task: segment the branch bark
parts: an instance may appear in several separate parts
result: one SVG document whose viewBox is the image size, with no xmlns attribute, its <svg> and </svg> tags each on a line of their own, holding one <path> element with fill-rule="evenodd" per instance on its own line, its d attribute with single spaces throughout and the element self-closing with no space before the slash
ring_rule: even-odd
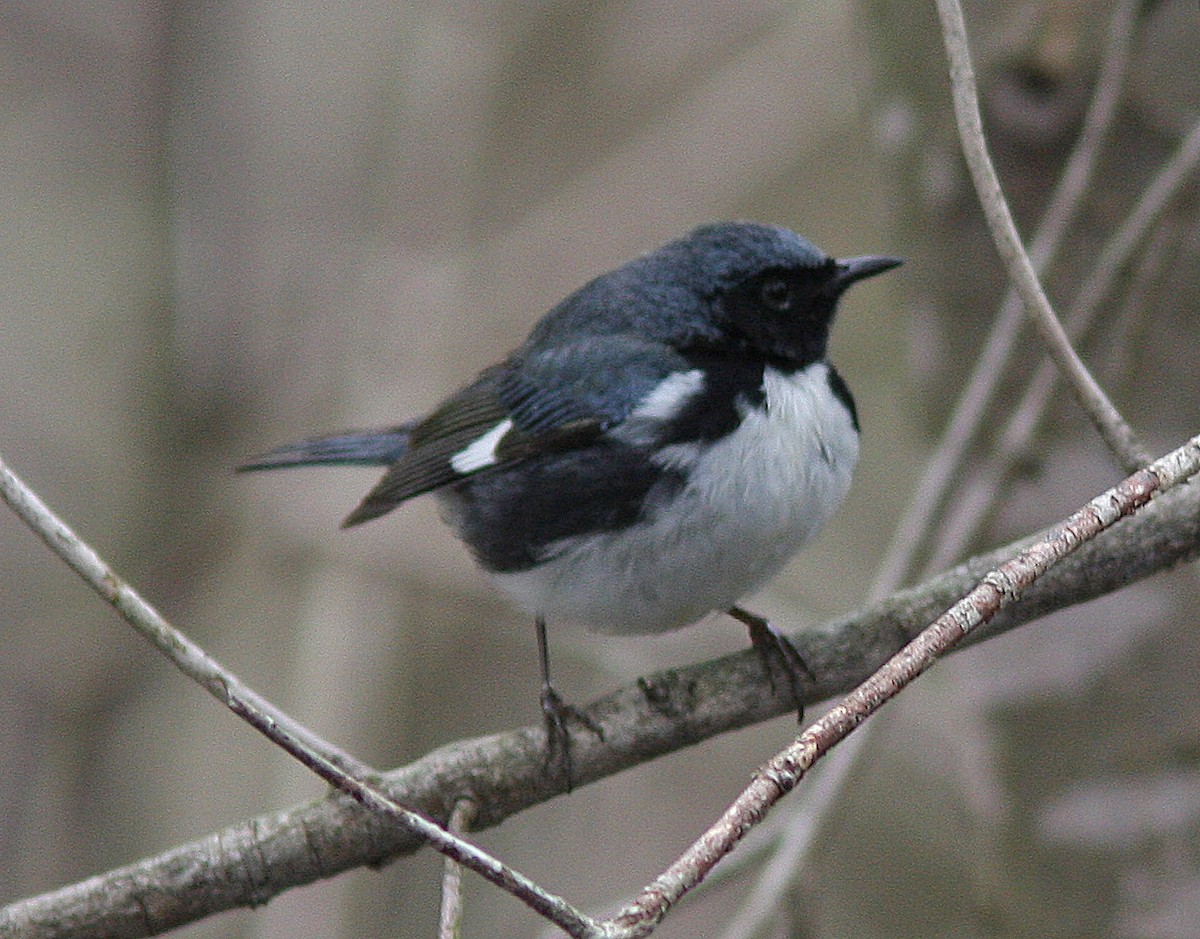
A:
<svg viewBox="0 0 1200 939">
<path fill-rule="evenodd" d="M 339 794 L 249 820 L 167 852 L 0 910 L 0 936 L 26 939 L 76 936 L 129 937 L 153 935 L 232 907 L 258 905 L 285 890 L 365 864 L 377 864 L 420 848 L 420 839 Z M 657 756 L 791 710 L 791 693 L 772 694 L 755 653 L 749 650 L 720 659 L 645 677 L 590 704 L 585 713 L 604 730 L 604 742 L 584 733 L 575 739 L 576 785 L 587 784 Z M 1065 607 L 1088 600 L 1200 555 L 1200 486 L 1185 483 L 1077 551 L 1054 568 L 1017 603 L 967 639 L 967 645 Z M 473 828 L 479 831 L 560 793 L 555 781 L 544 773 L 544 730 L 540 726 L 452 744 L 383 777 L 394 799 L 444 824 L 459 799 L 469 798 L 480 807 Z M 819 679 L 806 688 L 806 699 L 813 703 L 846 691 L 861 682 L 986 573 L 1029 541 L 977 557 L 932 580 L 816 630 L 792 637 Z"/>
<path fill-rule="evenodd" d="M 800 733 L 794 742 L 770 760 L 716 822 L 612 921 L 627 928 L 613 935 L 635 939 L 648 935 L 669 909 L 698 884 L 782 798 L 795 788 L 820 758 L 970 634 L 992 620 L 1000 611 L 1018 602 L 1026 590 L 1078 548 L 1169 489 L 1200 471 L 1200 437 L 1195 438 L 1099 495 L 1017 554 L 993 569 L 879 669 Z"/>
</svg>

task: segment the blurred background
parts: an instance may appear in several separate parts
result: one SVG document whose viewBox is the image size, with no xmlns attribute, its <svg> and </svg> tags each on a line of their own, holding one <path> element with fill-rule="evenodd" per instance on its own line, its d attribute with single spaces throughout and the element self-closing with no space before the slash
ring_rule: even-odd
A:
<svg viewBox="0 0 1200 939">
<path fill-rule="evenodd" d="M 823 536 L 751 605 L 791 628 L 860 606 L 999 305 L 1004 283 L 957 151 L 933 5 L 896 2 L 362 2 L 357 4 L 8 2 L 0 7 L 0 454 L 176 624 L 268 697 L 374 766 L 396 767 L 441 744 L 537 721 L 533 627 L 492 590 L 423 499 L 350 533 L 337 524 L 376 478 L 372 471 L 334 470 L 235 478 L 231 468 L 252 453 L 317 432 L 392 423 L 421 413 L 516 343 L 549 305 L 588 279 L 709 219 L 750 218 L 794 227 L 832 254 L 897 253 L 908 266 L 851 292 L 835 330 L 833 356 L 858 398 L 865 448 L 851 498 Z M 776 936 L 1193 936 L 1200 914 L 1200 711 L 1196 571 L 1183 569 L 955 656 L 889 707 L 766 934 Z M 323 787 L 172 670 L 9 516 L 0 530 L 0 903 L 54 888 L 323 793 Z M 650 879 L 700 832 L 795 729 L 784 717 L 585 788 L 480 835 L 483 845 L 585 908 L 606 909 Z M 1032 231 L 1079 129 L 1106 42 L 1111 6 L 1076 0 L 967 5 L 989 132 L 1022 226 Z M 1120 274 L 1085 353 L 1156 453 L 1197 432 L 1198 193 L 1191 182 L 1175 196 Z M 1163 0 L 1140 11 L 1119 111 L 1092 186 L 1049 279 L 1052 298 L 1068 306 L 1110 236 L 1200 116 L 1200 12 L 1191 0 Z M 427 851 L 378 870 L 362 870 L 179 930 L 186 937 L 433 936 L 441 861 Z M 960 504 L 987 524 L 948 553 L 952 557 L 1048 525 L 1121 475 L 1064 393 L 1003 477 Z M 652 669 L 697 661 L 745 645 L 742 629 L 716 618 L 671 637 L 614 640 L 563 627 L 551 635 L 559 689 L 582 702 Z M 680 906 L 658 936 L 718 935 L 758 876 L 753 867 Z M 468 874 L 464 936 L 536 936 L 538 919 Z M 1037 362 L 1036 343 L 1020 338 L 977 452 L 986 456 Z"/>
</svg>

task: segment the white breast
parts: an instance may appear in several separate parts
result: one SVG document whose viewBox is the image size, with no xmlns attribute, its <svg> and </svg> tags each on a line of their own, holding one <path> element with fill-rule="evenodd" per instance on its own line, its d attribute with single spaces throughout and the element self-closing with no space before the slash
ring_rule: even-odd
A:
<svg viewBox="0 0 1200 939">
<path fill-rule="evenodd" d="M 820 362 L 790 375 L 767 368 L 764 377 L 765 406 L 751 411 L 737 430 L 703 451 L 684 444 L 668 460 L 692 468 L 687 483 L 677 497 L 648 520 L 628 530 L 576 538 L 552 546 L 549 561 L 533 570 L 494 575 L 496 583 L 529 611 L 553 621 L 566 618 L 605 632 L 642 633 L 666 631 L 692 623 L 713 610 L 726 610 L 770 577 L 823 526 L 845 497 L 859 453 L 859 438 L 847 408 L 830 390 L 828 366 Z"/>
</svg>

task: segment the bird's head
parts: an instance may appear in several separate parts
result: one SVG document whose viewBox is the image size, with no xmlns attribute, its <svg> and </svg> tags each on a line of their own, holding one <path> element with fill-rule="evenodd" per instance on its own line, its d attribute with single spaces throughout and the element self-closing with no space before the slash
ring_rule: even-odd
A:
<svg viewBox="0 0 1200 939">
<path fill-rule="evenodd" d="M 899 265 L 901 260 L 883 255 L 838 260 L 829 257 L 804 238 L 785 228 L 749 222 L 723 222 L 700 226 L 687 235 L 593 280 L 554 308 L 532 332 L 525 349 L 561 343 L 574 336 L 625 334 L 687 350 L 701 349 L 763 356 L 801 365 L 824 357 L 829 328 L 840 295 L 853 283 Z"/>
<path fill-rule="evenodd" d="M 725 346 L 801 365 L 824 358 L 830 326 L 840 297 L 852 284 L 900 265 L 900 258 L 872 255 L 839 260 L 828 256 L 806 239 L 783 227 L 740 222 L 711 224 L 696 229 L 677 244 L 686 248 L 696 272 L 692 282 L 702 286 L 703 293 L 697 296 L 693 310 L 716 346 Z"/>
</svg>

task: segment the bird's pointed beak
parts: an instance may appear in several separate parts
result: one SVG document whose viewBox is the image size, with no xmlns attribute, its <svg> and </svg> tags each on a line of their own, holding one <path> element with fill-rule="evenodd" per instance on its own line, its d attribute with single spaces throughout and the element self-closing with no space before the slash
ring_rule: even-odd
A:
<svg viewBox="0 0 1200 939">
<path fill-rule="evenodd" d="M 904 263 L 902 258 L 878 255 L 869 255 L 859 257 L 837 260 L 834 275 L 829 282 L 828 289 L 835 295 L 839 295 L 855 283 L 890 270 Z"/>
</svg>

